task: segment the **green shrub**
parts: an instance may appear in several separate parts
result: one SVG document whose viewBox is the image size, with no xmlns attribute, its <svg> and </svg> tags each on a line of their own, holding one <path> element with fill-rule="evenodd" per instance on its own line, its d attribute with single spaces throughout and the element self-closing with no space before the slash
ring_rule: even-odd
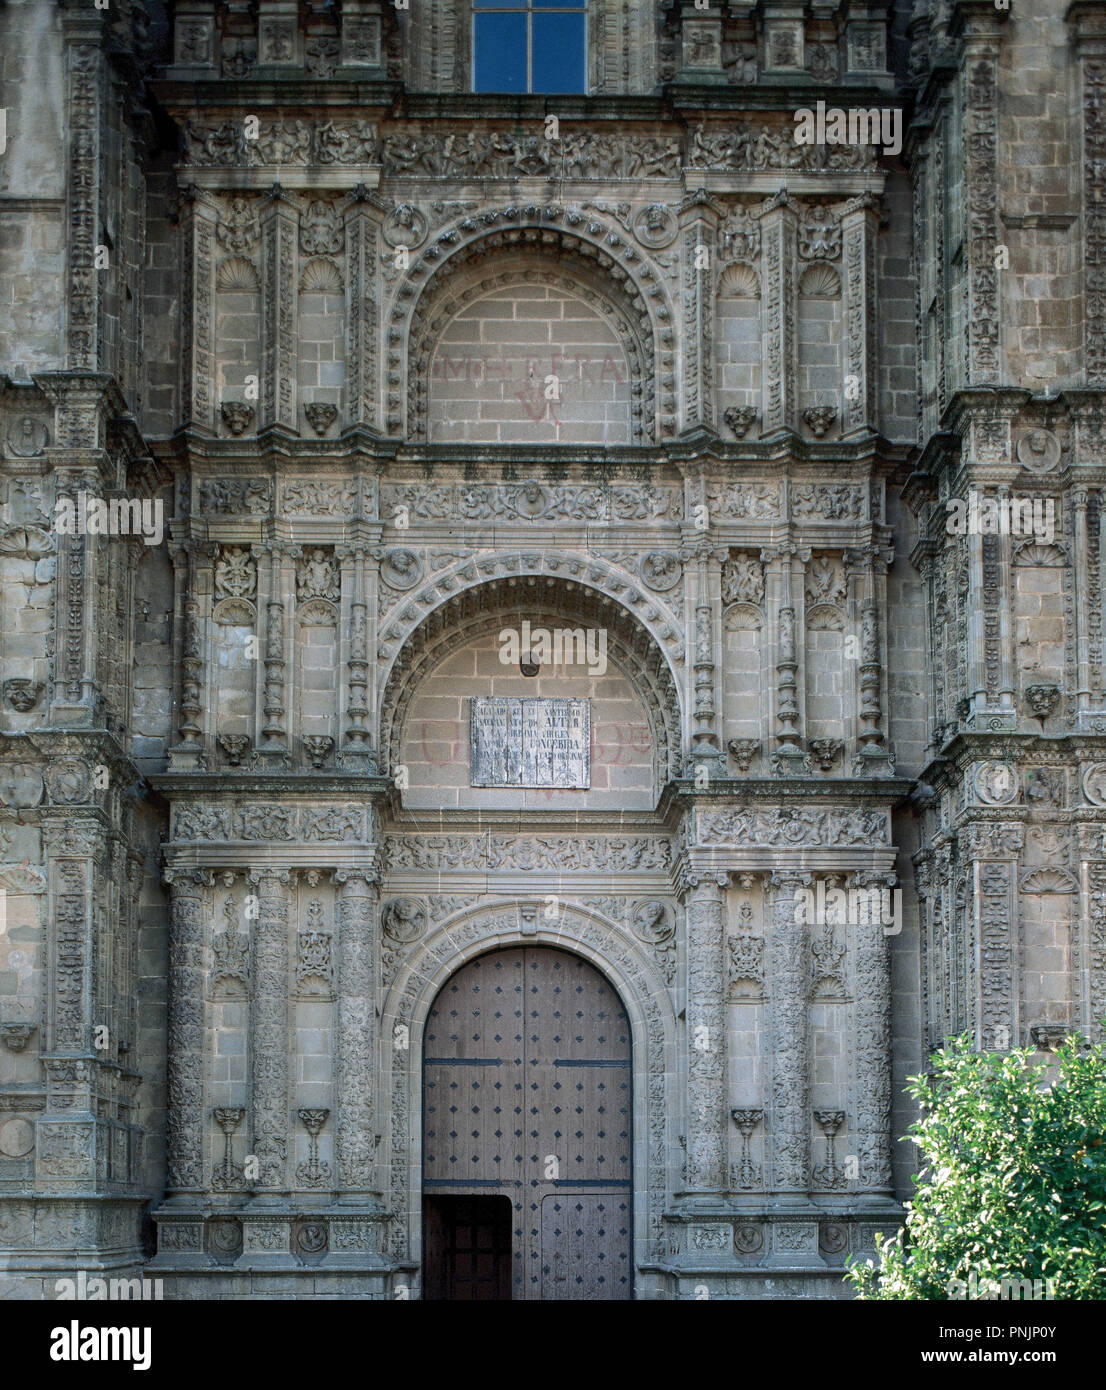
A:
<svg viewBox="0 0 1106 1390">
<path fill-rule="evenodd" d="M 1102 1045 L 1091 1047 L 1083 1040 L 1068 1038 L 1048 1064 L 1030 1065 L 1031 1052 L 976 1054 L 968 1037 L 960 1037 L 932 1056 L 932 1075 L 909 1078 L 909 1092 L 920 1104 L 922 1115 L 909 1132 L 926 1162 L 903 1227 L 886 1242 L 880 1234 L 881 1265 L 851 1262 L 848 1276 L 861 1299 L 926 1299 L 1019 1297 L 1031 1295 L 1023 1281 L 1040 1281 L 1035 1296 L 1062 1299 L 1106 1299 L 1106 1059 Z"/>
</svg>

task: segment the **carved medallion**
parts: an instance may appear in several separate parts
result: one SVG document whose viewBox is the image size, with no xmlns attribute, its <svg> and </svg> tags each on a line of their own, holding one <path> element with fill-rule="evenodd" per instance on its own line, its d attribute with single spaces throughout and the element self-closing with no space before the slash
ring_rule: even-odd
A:
<svg viewBox="0 0 1106 1390">
<path fill-rule="evenodd" d="M 28 763 L 10 764 L 0 770 L 0 804 L 13 808 L 23 808 L 37 806 L 41 801 L 43 794 L 43 783 L 42 776 L 34 765 Z"/>
<path fill-rule="evenodd" d="M 633 224 L 635 235 L 642 244 L 653 249 L 660 249 L 670 244 L 677 235 L 678 227 L 675 216 L 668 207 L 660 203 L 653 203 L 642 209 L 637 215 Z"/>
<path fill-rule="evenodd" d="M 1055 435 L 1044 429 L 1031 429 L 1019 434 L 1016 446 L 1017 459 L 1025 469 L 1037 474 L 1047 473 L 1056 467 L 1061 457 L 1061 446 Z"/>
<path fill-rule="evenodd" d="M 1084 794 L 1087 800 L 1095 805 L 1106 806 L 1106 763 L 1095 763 L 1086 768 L 1083 774 L 1082 782 Z"/>
<path fill-rule="evenodd" d="M 1018 792 L 1018 780 L 1014 767 L 1002 762 L 986 762 L 976 768 L 973 780 L 977 796 L 984 804 L 993 805 L 1006 804 L 1016 799 Z"/>
<path fill-rule="evenodd" d="M 68 804 L 84 801 L 87 797 L 91 781 L 90 769 L 83 761 L 75 759 L 63 759 L 51 765 L 45 775 L 46 786 L 51 798 L 54 802 Z"/>
</svg>

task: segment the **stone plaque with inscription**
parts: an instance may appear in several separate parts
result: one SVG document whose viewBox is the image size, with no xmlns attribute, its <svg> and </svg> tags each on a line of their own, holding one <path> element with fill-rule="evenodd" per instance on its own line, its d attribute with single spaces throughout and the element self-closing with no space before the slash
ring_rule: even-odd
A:
<svg viewBox="0 0 1106 1390">
<path fill-rule="evenodd" d="M 475 787 L 513 787 L 587 789 L 590 785 L 590 703 L 588 699 L 474 697 L 471 701 L 471 732 L 470 755 L 471 785 Z"/>
</svg>

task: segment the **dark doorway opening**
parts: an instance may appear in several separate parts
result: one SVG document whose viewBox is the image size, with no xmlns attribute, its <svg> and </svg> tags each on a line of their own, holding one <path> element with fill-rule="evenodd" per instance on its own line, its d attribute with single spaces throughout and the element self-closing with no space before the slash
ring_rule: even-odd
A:
<svg viewBox="0 0 1106 1390">
<path fill-rule="evenodd" d="M 511 1237 L 512 1205 L 508 1196 L 464 1195 L 443 1195 L 424 1197 L 424 1299 L 435 1301 L 510 1301 L 512 1296 L 511 1263 L 512 1242 Z"/>
</svg>

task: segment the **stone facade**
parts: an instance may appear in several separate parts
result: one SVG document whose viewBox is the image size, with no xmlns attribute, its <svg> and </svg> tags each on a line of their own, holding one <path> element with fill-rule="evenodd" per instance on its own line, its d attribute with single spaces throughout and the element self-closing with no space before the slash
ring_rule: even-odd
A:
<svg viewBox="0 0 1106 1390">
<path fill-rule="evenodd" d="M 1088 0 L 1023 19 L 982 0 L 813 8 L 603 0 L 589 7 L 588 96 L 474 96 L 468 8 L 449 0 L 328 5 L 182 3 L 36 4 L 0 4 L 6 145 L 0 157 L 0 1234 L 5 1294 L 39 1299 L 75 1269 L 157 1274 L 170 1296 L 417 1297 L 422 1283 L 422 1029 L 437 993 L 464 962 L 495 947 L 550 944 L 585 958 L 616 988 L 632 1028 L 634 1295 L 641 1298 L 844 1297 L 843 1264 L 896 1222 L 911 1174 L 902 1081 L 951 1032 L 997 1050 L 1100 1030 L 1106 1010 L 1106 687 L 1103 470 L 1106 15 Z M 588 788 L 475 786 L 469 759 L 470 700 L 480 695 L 590 700 L 592 739 Z M 604 634 L 604 669 L 549 663 L 534 678 L 501 658 L 501 633 L 523 625 Z M 903 149 L 795 143 L 796 110 L 902 111 Z M 804 921 L 796 893 L 902 892 L 896 920 Z M 58 523 L 69 503 L 135 520 L 105 533 Z M 1029 507 L 1033 531 L 969 524 L 1002 504 Z"/>
</svg>

